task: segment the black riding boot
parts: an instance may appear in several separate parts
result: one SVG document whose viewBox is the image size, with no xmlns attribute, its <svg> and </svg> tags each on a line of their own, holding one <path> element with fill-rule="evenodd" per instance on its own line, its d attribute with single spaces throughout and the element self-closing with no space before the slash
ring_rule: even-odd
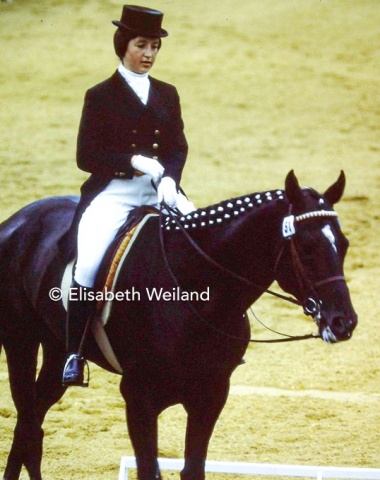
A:
<svg viewBox="0 0 380 480">
<path fill-rule="evenodd" d="M 80 386 L 87 387 L 89 382 L 84 380 L 84 370 L 86 365 L 88 370 L 87 360 L 82 356 L 83 344 L 87 333 L 88 323 L 94 312 L 95 302 L 93 289 L 81 286 L 73 281 L 69 298 L 68 305 L 66 329 L 66 346 L 68 354 L 65 366 L 63 371 L 62 382 L 63 386 Z"/>
</svg>

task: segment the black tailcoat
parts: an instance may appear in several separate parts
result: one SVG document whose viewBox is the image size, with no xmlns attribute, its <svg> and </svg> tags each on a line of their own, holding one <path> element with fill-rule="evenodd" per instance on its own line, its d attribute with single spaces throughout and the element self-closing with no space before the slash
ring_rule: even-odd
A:
<svg viewBox="0 0 380 480">
<path fill-rule="evenodd" d="M 178 93 L 174 86 L 150 77 L 150 88 L 148 101 L 145 106 L 117 70 L 110 78 L 90 89 L 86 92 L 78 136 L 77 149 L 77 164 L 79 168 L 92 174 L 81 188 L 81 199 L 69 234 L 75 236 L 80 217 L 94 197 L 104 189 L 113 178 L 132 179 L 135 173 L 131 165 L 131 156 L 138 154 L 157 159 L 165 168 L 165 175 L 172 177 L 179 187 L 182 172 L 187 156 L 188 146 L 184 133 L 184 127 Z"/>
<path fill-rule="evenodd" d="M 173 178 L 179 185 L 188 150 L 181 113 L 179 97 L 175 87 L 150 77 L 151 84 L 147 105 L 144 105 L 117 70 L 110 78 L 88 90 L 86 94 L 78 136 L 77 153 L 77 163 L 79 168 L 90 173 L 90 177 L 82 187 L 82 195 L 86 197 L 86 203 L 97 195 L 114 178 L 132 179 L 135 173 L 131 165 L 132 155 L 139 154 L 158 159 L 165 169 L 165 174 Z"/>
</svg>

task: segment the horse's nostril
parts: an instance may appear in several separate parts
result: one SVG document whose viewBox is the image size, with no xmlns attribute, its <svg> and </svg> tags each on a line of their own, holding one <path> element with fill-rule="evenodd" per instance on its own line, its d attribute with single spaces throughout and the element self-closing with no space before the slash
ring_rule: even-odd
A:
<svg viewBox="0 0 380 480">
<path fill-rule="evenodd" d="M 337 316 L 333 318 L 332 323 L 332 328 L 335 330 L 346 330 L 346 325 L 344 321 L 344 318 L 340 316 Z"/>
<path fill-rule="evenodd" d="M 338 337 L 347 339 L 351 337 L 351 334 L 355 326 L 355 323 L 352 318 L 347 319 L 343 316 L 342 315 L 338 315 L 333 318 L 331 322 L 330 327 L 333 333 Z"/>
</svg>

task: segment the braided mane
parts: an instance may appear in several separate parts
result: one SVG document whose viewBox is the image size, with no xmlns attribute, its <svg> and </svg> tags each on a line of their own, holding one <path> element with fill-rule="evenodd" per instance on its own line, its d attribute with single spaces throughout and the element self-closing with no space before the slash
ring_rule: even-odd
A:
<svg viewBox="0 0 380 480">
<path fill-rule="evenodd" d="M 286 198 L 283 190 L 274 190 L 265 192 L 252 194 L 226 200 L 214 205 L 198 209 L 188 214 L 177 219 L 185 229 L 192 230 L 208 226 L 219 225 L 223 223 L 239 217 L 250 211 L 257 209 L 273 201 L 282 201 Z M 163 226 L 165 230 L 179 230 L 179 227 L 174 219 L 168 216 L 165 221 Z"/>
</svg>

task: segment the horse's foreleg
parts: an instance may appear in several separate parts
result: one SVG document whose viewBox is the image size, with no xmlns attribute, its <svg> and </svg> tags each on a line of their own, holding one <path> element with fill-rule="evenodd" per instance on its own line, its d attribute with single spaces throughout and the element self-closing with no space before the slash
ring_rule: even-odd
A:
<svg viewBox="0 0 380 480">
<path fill-rule="evenodd" d="M 229 380 L 224 379 L 219 382 L 210 379 L 209 383 L 198 384 L 195 390 L 188 396 L 189 401 L 184 405 L 188 415 L 186 435 L 185 454 L 185 466 L 181 473 L 181 480 L 202 480 L 206 477 L 204 470 L 208 446 L 214 427 L 227 399 L 229 387 Z"/>
<path fill-rule="evenodd" d="M 32 480 L 41 480 L 41 467 L 43 432 L 36 411 L 36 399 L 35 382 L 39 341 L 25 334 L 12 342 L 5 342 L 4 346 L 7 356 L 10 386 L 13 401 L 17 411 L 17 420 L 11 450 L 9 454 L 3 480 L 18 480 L 22 466 L 24 464 Z"/>
<path fill-rule="evenodd" d="M 150 383 L 142 377 L 138 383 L 133 382 L 132 375 L 128 374 L 128 385 L 125 378 L 122 379 L 120 390 L 126 402 L 127 423 L 130 437 L 134 450 L 136 459 L 138 476 L 138 480 L 160 480 L 161 478 L 157 460 L 158 443 L 157 435 L 157 417 L 158 415 L 154 406 L 154 401 L 151 391 L 149 394 L 149 384 L 145 388 L 141 385 Z"/>
</svg>

